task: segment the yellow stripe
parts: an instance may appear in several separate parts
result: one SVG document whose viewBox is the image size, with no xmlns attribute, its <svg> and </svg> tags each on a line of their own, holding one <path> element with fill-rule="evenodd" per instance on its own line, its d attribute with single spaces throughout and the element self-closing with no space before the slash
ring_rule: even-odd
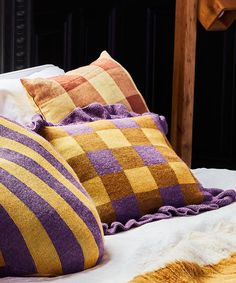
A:
<svg viewBox="0 0 236 283">
<path fill-rule="evenodd" d="M 77 179 L 79 178 L 77 176 L 71 167 L 66 163 L 63 157 L 59 155 L 59 154 L 55 157 L 55 149 L 51 146 L 49 142 L 42 137 L 34 133 L 29 131 L 23 127 L 9 121 L 5 119 L 0 117 L 0 126 L 1 124 L 4 126 L 16 132 L 24 135 L 32 139 L 42 146 L 44 148 L 56 158 L 70 173 L 73 176 Z"/>
<path fill-rule="evenodd" d="M 30 158 L 40 165 L 52 175 L 55 179 L 60 180 L 61 183 L 79 199 L 80 199 L 87 208 L 91 211 L 97 222 L 99 226 L 101 232 L 103 235 L 103 231 L 101 222 L 98 214 L 94 206 L 88 198 L 76 187 L 68 180 L 50 163 L 39 154 L 30 148 L 20 143 L 10 139 L 2 137 L 0 137 L 0 146 L 7 149 L 13 150 L 21 154 L 24 153 L 24 155 Z M 64 163 L 66 163 L 65 160 Z"/>
<path fill-rule="evenodd" d="M 47 233 L 41 223 L 35 215 L 21 200 L 8 190 L 5 186 L 1 184 L 1 188 L 0 199 L 1 204 L 10 216 L 17 226 L 21 233 L 25 241 L 27 246 L 36 266 L 38 273 L 43 274 L 52 274 L 52 269 L 54 274 L 62 274 L 62 268 L 60 260 L 56 250 Z M 11 164 L 9 168 L 15 170 Z M 8 161 L 5 165 L 2 167 L 7 167 Z M 41 252 L 39 253 L 40 248 Z M 39 247 L 43 245 L 43 247 Z"/>
<path fill-rule="evenodd" d="M 1 251 L 0 252 L 0 267 L 4 267 L 5 266 L 5 262 Z"/>
<path fill-rule="evenodd" d="M 99 226 L 102 236 L 103 234 L 103 230 L 99 215 L 91 202 L 85 195 L 81 192 L 68 180 L 52 165 L 45 159 L 39 154 L 30 148 L 22 144 L 9 139 L 8 138 L 0 137 L 0 146 L 10 149 L 14 148 L 14 150 L 20 153 L 24 152 L 24 155 L 32 159 L 41 165 L 51 173 L 56 179 L 60 179 L 60 182 L 66 187 L 77 197 L 82 201 L 87 208 L 91 211 L 97 222 Z M 40 136 L 33 133 L 20 126 L 0 117 L 0 123 L 6 127 L 16 132 L 24 135 L 32 139 L 41 145 L 58 160 L 79 183 L 78 178 L 74 171 L 59 153 L 55 156 L 56 152 L 49 142 Z"/>
<path fill-rule="evenodd" d="M 50 205 L 55 209 L 62 219 L 67 225 L 70 228 L 81 247 L 84 257 L 84 265 L 85 269 L 95 265 L 99 255 L 99 251 L 95 240 L 93 235 L 81 218 L 77 214 L 65 200 L 60 196 L 50 187 L 39 178 L 33 174 L 29 171 L 18 165 L 10 161 L 0 158 L 0 166 L 5 170 L 17 178 L 19 175 L 21 181 L 40 196 Z M 89 248 L 87 247 L 89 242 Z"/>
</svg>

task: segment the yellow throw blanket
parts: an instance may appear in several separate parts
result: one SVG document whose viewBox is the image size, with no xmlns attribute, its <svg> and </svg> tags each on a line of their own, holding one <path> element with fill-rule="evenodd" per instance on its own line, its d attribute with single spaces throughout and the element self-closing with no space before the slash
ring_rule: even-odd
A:
<svg viewBox="0 0 236 283">
<path fill-rule="evenodd" d="M 230 256 L 226 258 L 215 264 L 207 265 L 200 265 L 192 262 L 184 261 L 177 261 L 171 264 L 169 264 L 165 267 L 152 272 L 148 272 L 142 275 L 137 276 L 129 283 L 223 283 L 236 283 L 236 252 Z"/>
</svg>

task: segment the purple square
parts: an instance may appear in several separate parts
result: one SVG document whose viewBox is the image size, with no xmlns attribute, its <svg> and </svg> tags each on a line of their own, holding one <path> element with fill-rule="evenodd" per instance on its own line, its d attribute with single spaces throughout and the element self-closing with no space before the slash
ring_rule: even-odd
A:
<svg viewBox="0 0 236 283">
<path fill-rule="evenodd" d="M 73 135 L 79 134 L 82 133 L 89 133 L 94 132 L 93 129 L 86 125 L 77 124 L 77 125 L 75 124 L 71 124 L 73 125 L 63 126 L 63 128 L 68 134 Z"/>
<path fill-rule="evenodd" d="M 133 195 L 126 197 L 116 200 L 112 201 L 112 205 L 115 212 L 117 221 L 124 223 L 131 219 L 137 219 L 140 217 L 140 213 L 138 203 L 136 197 Z"/>
<path fill-rule="evenodd" d="M 163 156 L 162 156 L 160 152 L 158 152 L 154 146 L 144 145 L 142 146 L 134 146 L 134 148 L 139 155 L 142 159 L 144 163 L 146 166 L 160 164 L 166 163 L 166 161 Z"/>
<path fill-rule="evenodd" d="M 137 128 L 139 127 L 135 121 L 131 119 L 127 118 L 122 118 L 124 119 L 116 119 L 111 122 L 118 128 Z"/>
<path fill-rule="evenodd" d="M 167 187 L 163 188 L 160 188 L 159 190 L 163 203 L 163 205 L 168 205 L 176 207 L 181 207 L 185 205 L 184 198 L 181 189 L 180 185 L 176 185 Z"/>
<path fill-rule="evenodd" d="M 120 165 L 113 155 L 111 151 L 109 150 L 99 150 L 101 151 L 89 152 L 87 154 L 88 158 L 89 158 L 93 165 L 96 171 L 99 175 L 104 175 L 109 173 L 113 173 L 122 171 L 122 169 Z"/>
</svg>

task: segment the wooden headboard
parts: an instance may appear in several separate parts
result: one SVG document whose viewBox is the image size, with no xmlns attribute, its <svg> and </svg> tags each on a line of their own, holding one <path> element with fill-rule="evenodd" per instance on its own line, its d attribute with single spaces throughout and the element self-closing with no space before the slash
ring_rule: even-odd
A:
<svg viewBox="0 0 236 283">
<path fill-rule="evenodd" d="M 195 60 L 198 0 L 148 0 L 144 2 L 131 0 L 115 0 L 87 1 L 67 0 L 65 5 L 62 1 L 49 0 L 0 0 L 0 73 L 48 63 L 55 64 L 66 70 L 72 69 L 87 64 L 96 59 L 102 50 L 106 50 L 129 71 L 148 104 L 150 110 L 166 116 L 168 124 L 171 125 L 170 135 L 171 143 L 179 155 L 190 165 L 192 153 L 193 109 L 194 94 Z"/>
</svg>

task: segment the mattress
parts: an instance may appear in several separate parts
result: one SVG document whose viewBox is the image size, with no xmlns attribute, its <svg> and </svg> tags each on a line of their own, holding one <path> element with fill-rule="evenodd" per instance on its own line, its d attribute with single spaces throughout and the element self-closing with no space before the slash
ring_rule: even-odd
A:
<svg viewBox="0 0 236 283">
<path fill-rule="evenodd" d="M 141 274 L 146 271 L 152 271 L 164 266 L 168 263 L 177 260 L 193 260 L 201 264 L 215 263 L 225 256 L 228 256 L 233 250 L 236 251 L 236 244 L 235 240 L 236 232 L 236 202 L 217 210 L 202 213 L 196 216 L 176 217 L 170 219 L 157 221 L 123 232 L 110 236 L 105 236 L 105 255 L 101 264 L 88 270 L 78 273 L 52 278 L 23 278 L 9 277 L 0 279 L 0 283 L 41 282 L 52 282 L 75 283 L 79 282 L 92 283 L 96 282 L 103 283 L 123 283 L 128 282 L 135 276 Z M 236 171 L 221 169 L 211 169 L 201 168 L 192 170 L 194 174 L 204 186 L 209 188 L 214 187 L 224 189 L 232 189 L 236 190 Z"/>
</svg>

